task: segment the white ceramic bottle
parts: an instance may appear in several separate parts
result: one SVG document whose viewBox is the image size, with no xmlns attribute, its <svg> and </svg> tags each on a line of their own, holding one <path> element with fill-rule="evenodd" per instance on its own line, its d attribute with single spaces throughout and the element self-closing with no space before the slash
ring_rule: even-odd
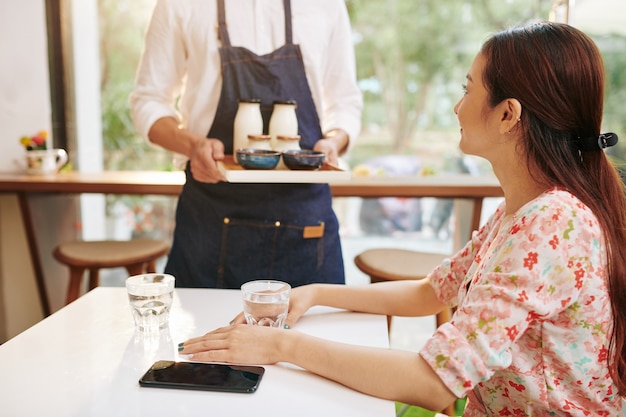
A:
<svg viewBox="0 0 626 417">
<path fill-rule="evenodd" d="M 270 144 L 270 136 L 261 134 L 251 134 L 247 137 L 248 142 L 246 147 L 251 149 L 272 150 Z"/>
<path fill-rule="evenodd" d="M 276 135 L 276 144 L 273 149 L 282 153 L 283 152 L 289 150 L 300 150 L 301 148 L 299 143 L 301 138 L 299 135 L 290 136 L 282 135 Z M 281 158 L 278 164 L 277 169 L 288 169 Z"/>
<path fill-rule="evenodd" d="M 237 149 L 246 148 L 248 144 L 248 135 L 261 135 L 263 132 L 263 121 L 260 109 L 260 100 L 256 99 L 240 99 L 238 102 L 238 109 L 234 119 L 233 134 L 233 155 L 236 154 Z M 236 158 L 233 158 L 236 164 L 237 163 Z"/>
<path fill-rule="evenodd" d="M 298 122 L 296 114 L 297 103 L 293 100 L 289 100 L 287 101 L 275 101 L 273 104 L 273 110 L 269 121 L 268 132 L 271 137 L 271 143 L 272 149 L 275 149 L 277 145 L 277 135 L 288 136 L 294 136 L 298 135 Z"/>
</svg>

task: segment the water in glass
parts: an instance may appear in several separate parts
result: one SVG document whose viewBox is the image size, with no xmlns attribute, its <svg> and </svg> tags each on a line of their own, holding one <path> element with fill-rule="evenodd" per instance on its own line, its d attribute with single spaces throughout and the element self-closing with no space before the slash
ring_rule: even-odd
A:
<svg viewBox="0 0 626 417">
<path fill-rule="evenodd" d="M 248 324 L 275 327 L 283 327 L 288 312 L 289 302 L 290 288 L 289 284 L 277 281 L 253 281 L 242 286 L 243 302 L 243 308 L 245 317 Z"/>
</svg>

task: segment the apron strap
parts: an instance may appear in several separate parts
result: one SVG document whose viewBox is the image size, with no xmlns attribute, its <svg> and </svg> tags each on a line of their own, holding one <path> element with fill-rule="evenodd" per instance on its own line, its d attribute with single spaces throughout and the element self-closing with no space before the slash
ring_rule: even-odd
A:
<svg viewBox="0 0 626 417">
<path fill-rule="evenodd" d="M 284 6 L 285 28 L 285 44 L 292 44 L 292 21 L 291 8 L 291 4 L 290 0 L 283 0 Z"/>
<path fill-rule="evenodd" d="M 224 4 L 224 0 L 218 0 L 217 4 L 218 6 L 218 22 L 219 38 L 222 42 L 223 47 L 231 47 L 226 22 L 225 9 Z M 287 1 L 289 0 L 284 0 Z"/>
</svg>

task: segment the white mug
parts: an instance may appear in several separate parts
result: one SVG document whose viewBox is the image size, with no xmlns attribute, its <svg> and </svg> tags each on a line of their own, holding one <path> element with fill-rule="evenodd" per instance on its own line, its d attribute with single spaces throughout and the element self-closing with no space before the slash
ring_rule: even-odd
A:
<svg viewBox="0 0 626 417">
<path fill-rule="evenodd" d="M 56 148 L 55 149 L 45 150 L 31 150 L 26 152 L 26 173 L 33 175 L 48 175 L 57 173 L 68 161 L 68 154 L 64 149 Z"/>
</svg>

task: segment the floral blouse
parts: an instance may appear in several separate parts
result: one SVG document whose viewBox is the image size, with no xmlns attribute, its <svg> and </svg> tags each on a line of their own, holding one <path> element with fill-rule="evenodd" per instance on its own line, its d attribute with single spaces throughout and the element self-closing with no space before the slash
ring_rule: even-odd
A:
<svg viewBox="0 0 626 417">
<path fill-rule="evenodd" d="M 597 219 L 588 207 L 567 191 L 555 188 L 546 192 L 524 206 L 511 216 L 504 215 L 504 202 L 464 248 L 431 273 L 430 282 L 440 300 L 457 308 L 450 322 L 439 327 L 420 353 L 454 394 L 468 399 L 464 416 L 618 416 L 621 412 L 621 401 L 607 369 L 608 337 L 611 314 L 606 278 L 606 249 Z"/>
</svg>

